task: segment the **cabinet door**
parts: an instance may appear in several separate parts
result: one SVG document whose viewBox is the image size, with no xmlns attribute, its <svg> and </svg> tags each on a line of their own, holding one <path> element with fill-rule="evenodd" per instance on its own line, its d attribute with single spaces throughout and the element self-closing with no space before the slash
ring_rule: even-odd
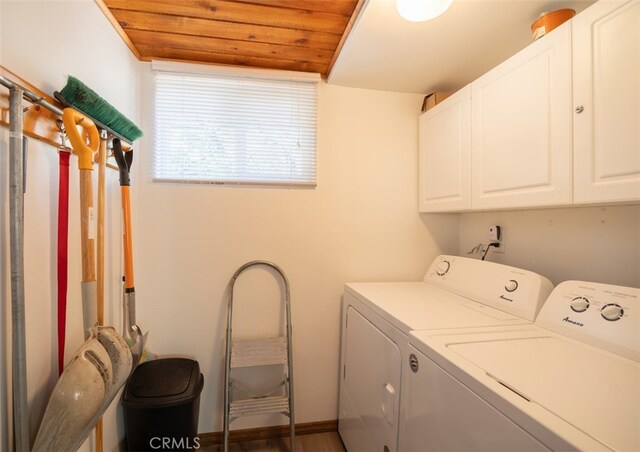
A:
<svg viewBox="0 0 640 452">
<path fill-rule="evenodd" d="M 575 203 L 640 201 L 640 0 L 628 2 L 614 1 L 599 1 L 575 17 L 573 27 L 574 131 Z"/>
<path fill-rule="evenodd" d="M 470 87 L 467 86 L 421 116 L 419 131 L 419 212 L 435 212 L 469 210 L 471 206 L 470 195 L 470 166 L 471 162 L 470 151 L 470 132 L 471 120 Z"/>
<path fill-rule="evenodd" d="M 567 22 L 543 37 L 471 84 L 472 108 L 472 209 L 510 208 L 572 204 L 572 134 L 571 69 L 571 23 Z"/>
</svg>

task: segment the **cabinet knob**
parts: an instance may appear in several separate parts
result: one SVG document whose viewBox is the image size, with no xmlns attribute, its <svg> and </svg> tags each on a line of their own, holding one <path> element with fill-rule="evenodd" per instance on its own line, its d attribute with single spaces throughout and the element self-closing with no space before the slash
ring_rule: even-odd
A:
<svg viewBox="0 0 640 452">
<path fill-rule="evenodd" d="M 582 105 L 575 107 L 575 112 L 578 114 L 582 113 L 584 111 L 584 107 Z"/>
</svg>

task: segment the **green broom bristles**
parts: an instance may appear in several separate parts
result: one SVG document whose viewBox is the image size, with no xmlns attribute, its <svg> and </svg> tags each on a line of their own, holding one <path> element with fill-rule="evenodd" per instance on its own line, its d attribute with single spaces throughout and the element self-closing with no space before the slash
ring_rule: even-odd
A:
<svg viewBox="0 0 640 452">
<path fill-rule="evenodd" d="M 94 91 L 78 79 L 72 76 L 68 76 L 67 85 L 59 92 L 69 104 L 83 113 L 108 127 L 128 140 L 132 142 L 143 135 L 142 130 L 105 100 Z"/>
</svg>

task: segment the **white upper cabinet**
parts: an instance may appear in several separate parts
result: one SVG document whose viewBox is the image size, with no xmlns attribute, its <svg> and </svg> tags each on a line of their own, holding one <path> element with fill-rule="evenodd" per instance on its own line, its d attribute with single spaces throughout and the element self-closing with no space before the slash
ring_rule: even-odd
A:
<svg viewBox="0 0 640 452">
<path fill-rule="evenodd" d="M 574 140 L 575 191 L 574 198 L 576 203 L 619 202 L 640 200 L 640 0 L 626 2 L 601 0 L 573 18 Z"/>
<path fill-rule="evenodd" d="M 472 109 L 472 209 L 514 208 L 571 204 L 573 187 L 572 172 L 571 23 L 567 22 L 475 81 L 471 85 Z"/>
<path fill-rule="evenodd" d="M 470 150 L 471 146 L 470 137 L 471 116 L 470 87 L 467 86 L 422 115 L 421 114 L 419 128 L 419 212 L 435 212 L 469 210 L 471 206 L 470 187 Z"/>
</svg>

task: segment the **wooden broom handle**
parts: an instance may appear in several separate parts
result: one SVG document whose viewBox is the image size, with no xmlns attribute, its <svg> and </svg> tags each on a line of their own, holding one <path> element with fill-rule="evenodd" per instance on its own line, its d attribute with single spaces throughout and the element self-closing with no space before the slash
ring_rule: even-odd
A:
<svg viewBox="0 0 640 452">
<path fill-rule="evenodd" d="M 90 234 L 90 230 L 91 222 L 90 218 L 93 214 L 92 170 L 88 170 L 80 169 L 80 176 L 81 232 L 82 268 L 82 282 L 90 282 L 96 280 L 95 265 L 95 241 Z"/>
<path fill-rule="evenodd" d="M 98 209 L 97 216 L 97 302 L 97 319 L 98 325 L 104 325 L 104 308 L 105 286 L 105 188 L 106 182 L 105 178 L 106 158 L 106 148 L 107 144 L 105 136 L 101 140 L 98 153 L 98 200 L 97 205 Z"/>
<path fill-rule="evenodd" d="M 104 307 L 105 285 L 105 189 L 106 181 L 105 177 L 107 140 L 106 131 L 102 130 L 97 159 L 98 167 L 98 213 L 97 236 L 97 321 L 98 325 L 104 325 Z M 99 418 L 95 428 L 95 438 L 96 452 L 103 452 L 103 419 Z"/>
</svg>

